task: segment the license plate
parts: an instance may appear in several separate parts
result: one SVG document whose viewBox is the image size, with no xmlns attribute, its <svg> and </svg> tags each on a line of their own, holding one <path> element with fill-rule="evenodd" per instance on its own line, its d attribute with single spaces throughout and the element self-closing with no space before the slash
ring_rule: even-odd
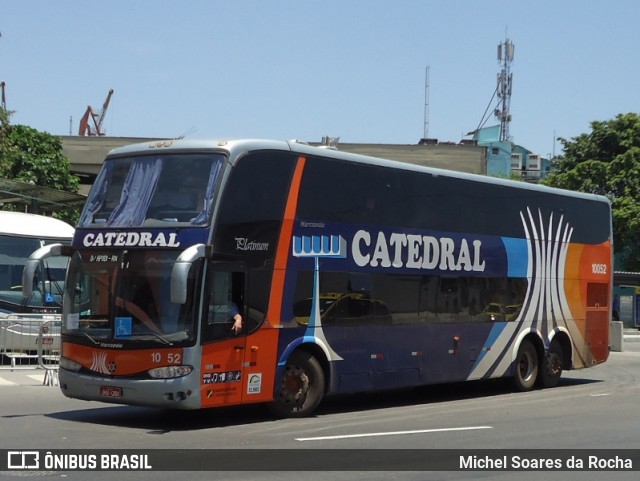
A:
<svg viewBox="0 0 640 481">
<path fill-rule="evenodd" d="M 100 395 L 102 396 L 114 398 L 118 398 L 122 397 L 122 388 L 120 387 L 104 386 L 100 386 Z"/>
</svg>

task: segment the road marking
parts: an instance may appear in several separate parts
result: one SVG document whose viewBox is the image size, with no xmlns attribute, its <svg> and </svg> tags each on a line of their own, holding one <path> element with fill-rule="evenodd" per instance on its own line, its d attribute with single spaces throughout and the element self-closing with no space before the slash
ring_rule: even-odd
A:
<svg viewBox="0 0 640 481">
<path fill-rule="evenodd" d="M 5 386 L 14 385 L 17 384 L 13 382 L 5 379 L 1 377 L 0 378 L 0 386 Z"/>
<path fill-rule="evenodd" d="M 0 376 L 0 386 L 7 386 L 26 385 L 30 385 L 31 383 L 26 381 L 24 378 L 28 378 L 39 383 L 43 383 L 45 378 L 45 374 L 26 374 L 19 382 L 11 381 Z"/>
<path fill-rule="evenodd" d="M 473 430 L 492 429 L 492 426 L 472 426 L 468 427 L 443 428 L 435 429 L 414 430 L 402 431 L 369 433 L 368 433 L 328 436 L 312 437 L 304 438 L 293 438 L 297 441 L 307 441 L 330 440 L 348 439 L 369 437 L 392 436 L 418 434 L 442 432 L 465 431 Z"/>
<path fill-rule="evenodd" d="M 610 393 L 600 393 L 598 394 L 590 394 L 591 397 L 595 397 L 608 396 L 612 394 Z"/>
</svg>

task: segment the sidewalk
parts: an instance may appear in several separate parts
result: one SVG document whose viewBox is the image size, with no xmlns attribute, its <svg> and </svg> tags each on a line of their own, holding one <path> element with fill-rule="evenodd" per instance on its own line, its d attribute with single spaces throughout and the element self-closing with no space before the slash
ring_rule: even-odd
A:
<svg viewBox="0 0 640 481">
<path fill-rule="evenodd" d="M 623 337 L 625 342 L 640 342 L 640 332 L 637 328 L 633 328 L 625 327 L 623 331 Z"/>
</svg>

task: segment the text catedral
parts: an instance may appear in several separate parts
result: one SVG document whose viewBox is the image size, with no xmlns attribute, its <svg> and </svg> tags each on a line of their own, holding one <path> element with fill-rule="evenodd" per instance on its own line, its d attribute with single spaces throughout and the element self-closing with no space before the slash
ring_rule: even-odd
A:
<svg viewBox="0 0 640 481">
<path fill-rule="evenodd" d="M 486 263 L 481 257 L 482 241 L 474 240 L 470 243 L 464 238 L 457 243 L 453 238 L 426 236 L 416 234 L 392 233 L 388 236 L 382 232 L 378 232 L 375 238 L 366 230 L 358 230 L 352 239 L 352 256 L 358 266 L 385 267 L 420 269 L 429 270 L 436 269 L 448 271 L 468 271 L 481 272 L 485 270 Z"/>
</svg>

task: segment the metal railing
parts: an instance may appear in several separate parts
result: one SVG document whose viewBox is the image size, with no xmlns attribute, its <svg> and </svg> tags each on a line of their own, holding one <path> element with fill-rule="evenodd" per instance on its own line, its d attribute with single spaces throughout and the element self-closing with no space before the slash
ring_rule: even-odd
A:
<svg viewBox="0 0 640 481">
<path fill-rule="evenodd" d="M 61 330 L 61 323 L 60 316 L 52 315 L 13 314 L 0 319 L 0 369 L 8 369 L 12 370 L 40 368 L 45 370 L 44 384 L 51 385 L 57 385 L 57 373 L 59 365 L 61 344 L 60 338 Z"/>
</svg>

